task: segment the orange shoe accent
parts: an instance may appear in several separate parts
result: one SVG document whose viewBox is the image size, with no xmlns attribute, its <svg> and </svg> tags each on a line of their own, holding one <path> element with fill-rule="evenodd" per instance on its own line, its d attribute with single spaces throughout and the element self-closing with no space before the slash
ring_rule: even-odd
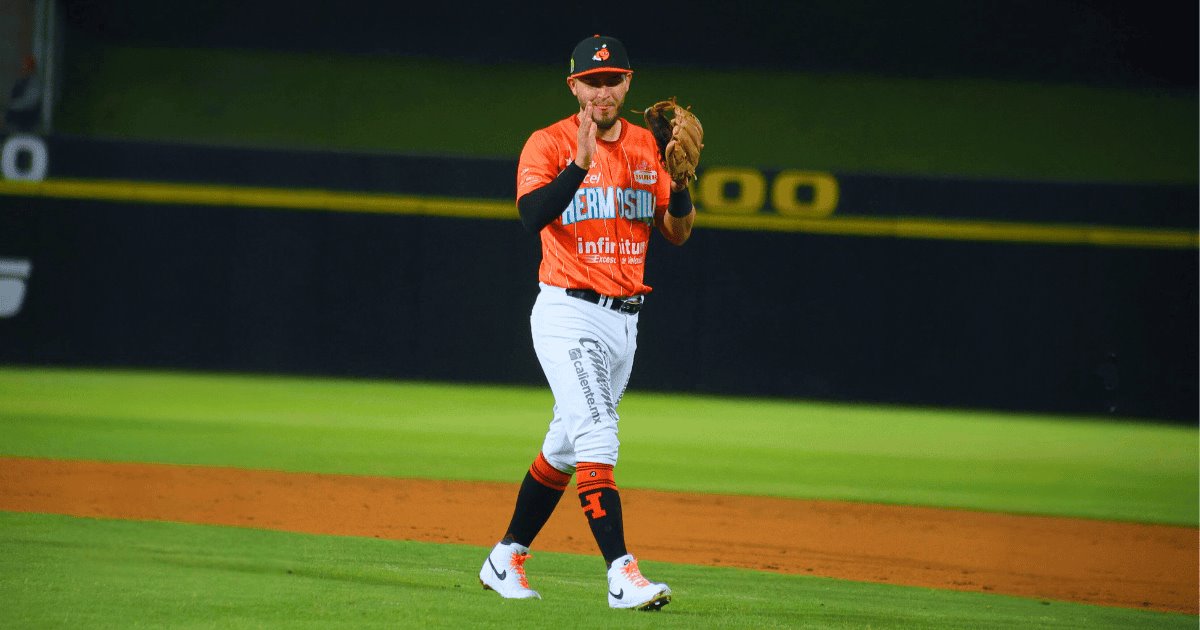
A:
<svg viewBox="0 0 1200 630">
<path fill-rule="evenodd" d="M 620 569 L 630 581 L 637 587 L 645 587 L 650 585 L 649 580 L 645 578 L 641 573 L 636 560 L 633 560 Z"/>
<path fill-rule="evenodd" d="M 537 482 L 554 490 L 560 491 L 564 491 L 569 483 L 571 475 L 560 471 L 556 469 L 545 459 L 543 454 L 540 451 L 530 468 L 530 473 Z"/>
<path fill-rule="evenodd" d="M 518 577 L 518 581 L 521 586 L 525 588 L 530 588 L 526 575 L 524 567 L 525 562 L 533 556 L 527 553 L 520 553 L 514 552 L 511 557 L 510 567 Z"/>
<path fill-rule="evenodd" d="M 612 465 L 596 463 L 583 462 L 578 464 L 576 472 L 576 483 L 577 489 L 580 494 L 605 488 L 617 490 Z"/>
</svg>

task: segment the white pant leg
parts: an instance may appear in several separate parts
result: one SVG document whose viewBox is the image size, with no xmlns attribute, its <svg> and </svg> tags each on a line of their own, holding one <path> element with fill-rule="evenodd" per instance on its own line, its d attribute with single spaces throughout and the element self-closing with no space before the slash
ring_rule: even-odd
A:
<svg viewBox="0 0 1200 630">
<path fill-rule="evenodd" d="M 564 472 L 572 473 L 579 462 L 594 462 L 615 465 L 619 447 L 617 406 L 630 378 L 636 344 L 636 315 L 624 314 L 568 296 L 560 288 L 544 286 L 530 315 L 535 350 L 555 398 L 554 415 L 544 441 L 542 452 L 551 465 Z"/>
<path fill-rule="evenodd" d="M 632 371 L 637 345 L 637 332 L 638 314 L 624 315 L 625 320 L 625 347 L 616 351 L 614 357 L 612 385 L 616 403 L 619 405 L 627 387 Z"/>
</svg>

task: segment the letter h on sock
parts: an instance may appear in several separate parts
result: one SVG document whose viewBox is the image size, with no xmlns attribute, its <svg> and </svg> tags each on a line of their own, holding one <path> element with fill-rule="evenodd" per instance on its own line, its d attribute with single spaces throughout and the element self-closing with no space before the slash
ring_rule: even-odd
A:
<svg viewBox="0 0 1200 630">
<path fill-rule="evenodd" d="M 607 464 L 580 462 L 576 468 L 576 484 L 582 510 L 588 518 L 589 526 L 607 563 L 626 554 L 623 527 L 623 520 L 620 496 L 614 478 L 612 465 Z"/>
</svg>

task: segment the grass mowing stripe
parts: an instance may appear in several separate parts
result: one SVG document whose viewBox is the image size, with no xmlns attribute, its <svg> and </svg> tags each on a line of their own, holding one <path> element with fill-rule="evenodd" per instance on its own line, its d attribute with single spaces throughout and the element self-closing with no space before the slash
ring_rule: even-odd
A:
<svg viewBox="0 0 1200 630">
<path fill-rule="evenodd" d="M 667 490 L 854 500 L 1197 525 L 1198 450 L 1196 428 L 991 413 L 650 394 L 631 391 L 622 402 L 621 485 Z M 115 372 L 0 368 L 0 451 L 2 455 L 235 466 L 296 471 L 517 482 L 536 453 L 553 404 L 549 392 L 535 388 L 143 372 Z"/>
<path fill-rule="evenodd" d="M 1193 616 L 897 586 L 846 582 L 820 578 L 646 562 L 643 567 L 649 576 L 672 584 L 677 600 L 657 615 L 607 609 L 603 568 L 597 558 L 538 552 L 528 566 L 534 586 L 542 591 L 543 601 L 506 601 L 481 590 L 476 579 L 484 548 L 178 524 L 98 520 L 59 516 L 0 512 L 0 600 L 0 623 L 12 627 L 76 626 L 93 628 L 151 626 L 192 627 L 402 627 L 491 628 L 532 627 L 775 628 L 791 627 L 836 628 L 1014 628 L 1192 628 L 1197 620 Z"/>
</svg>

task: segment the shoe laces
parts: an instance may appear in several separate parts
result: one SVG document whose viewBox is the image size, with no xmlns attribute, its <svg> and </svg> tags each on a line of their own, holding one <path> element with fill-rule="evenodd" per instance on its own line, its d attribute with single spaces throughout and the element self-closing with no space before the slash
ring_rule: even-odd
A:
<svg viewBox="0 0 1200 630">
<path fill-rule="evenodd" d="M 640 588 L 645 587 L 650 585 L 649 580 L 644 577 L 640 571 L 636 560 L 632 560 L 620 569 L 628 580 L 635 586 Z"/>
<path fill-rule="evenodd" d="M 511 557 L 510 567 L 518 577 L 518 581 L 521 586 L 525 588 L 530 588 L 528 582 L 524 566 L 525 562 L 533 556 L 531 554 L 514 552 Z"/>
</svg>

